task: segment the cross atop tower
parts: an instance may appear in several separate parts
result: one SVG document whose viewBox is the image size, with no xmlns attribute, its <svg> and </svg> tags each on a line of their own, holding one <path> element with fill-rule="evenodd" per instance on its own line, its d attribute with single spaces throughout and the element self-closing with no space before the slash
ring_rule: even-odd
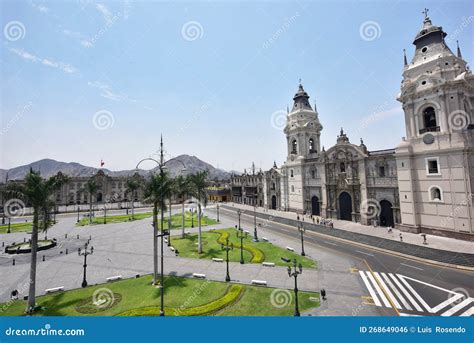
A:
<svg viewBox="0 0 474 343">
<path fill-rule="evenodd" d="M 423 12 L 422 10 L 422 14 L 424 14 L 425 20 L 428 16 L 429 9 L 427 8 L 425 8 Z"/>
</svg>

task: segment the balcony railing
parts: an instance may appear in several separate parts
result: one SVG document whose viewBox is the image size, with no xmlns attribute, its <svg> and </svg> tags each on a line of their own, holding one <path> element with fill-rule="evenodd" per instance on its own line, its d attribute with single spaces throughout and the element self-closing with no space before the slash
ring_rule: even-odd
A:
<svg viewBox="0 0 474 343">
<path fill-rule="evenodd" d="M 429 132 L 438 132 L 440 131 L 440 127 L 439 126 L 435 126 L 433 127 L 429 127 L 422 129 L 419 130 L 419 133 L 422 134 Z"/>
</svg>

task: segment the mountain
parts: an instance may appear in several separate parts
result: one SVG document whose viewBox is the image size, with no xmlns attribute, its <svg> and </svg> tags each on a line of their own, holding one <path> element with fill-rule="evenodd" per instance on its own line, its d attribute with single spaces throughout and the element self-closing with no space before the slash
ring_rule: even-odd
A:
<svg viewBox="0 0 474 343">
<path fill-rule="evenodd" d="M 4 183 L 8 172 L 8 180 L 22 180 L 31 167 L 33 170 L 40 171 L 42 176 L 46 178 L 54 175 L 60 171 L 65 174 L 72 177 L 82 177 L 91 176 L 98 172 L 99 168 L 85 166 L 75 162 L 62 162 L 51 159 L 44 159 L 25 165 L 9 169 L 0 169 L 0 183 Z M 194 156 L 185 155 L 181 155 L 166 162 L 166 171 L 173 177 L 180 174 L 193 174 L 199 171 L 207 170 L 209 173 L 209 179 L 214 180 L 226 180 L 230 178 L 230 173 L 224 170 L 216 168 Z M 115 177 L 124 177 L 133 174 L 136 170 L 130 170 L 112 171 L 108 169 L 102 168 L 105 174 Z M 144 170 L 137 170 L 142 175 L 147 175 L 150 171 Z M 159 169 L 157 167 L 150 172 L 155 172 Z M 183 172 L 183 163 L 187 167 Z"/>
</svg>

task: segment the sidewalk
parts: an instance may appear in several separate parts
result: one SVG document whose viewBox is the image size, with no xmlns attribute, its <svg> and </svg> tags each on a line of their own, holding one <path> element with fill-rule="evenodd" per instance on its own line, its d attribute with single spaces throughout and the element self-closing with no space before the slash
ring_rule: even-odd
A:
<svg viewBox="0 0 474 343">
<path fill-rule="evenodd" d="M 318 232 L 368 245 L 440 262 L 445 263 L 474 267 L 474 242 L 465 241 L 456 239 L 431 235 L 427 235 L 427 245 L 423 245 L 423 238 L 418 234 L 404 232 L 394 229 L 389 234 L 387 228 L 367 226 L 352 222 L 333 219 L 334 229 L 319 225 L 313 224 L 311 218 L 306 215 L 304 223 L 305 228 Z M 274 210 L 267 210 L 257 207 L 257 216 L 266 219 L 273 217 L 271 220 L 290 225 L 298 225 L 296 213 Z M 235 209 L 240 209 L 244 211 L 249 215 L 253 214 L 254 210 L 253 206 L 231 203 L 229 203 L 220 207 L 237 210 Z M 401 233 L 403 237 L 403 242 L 400 242 L 399 234 Z"/>
</svg>

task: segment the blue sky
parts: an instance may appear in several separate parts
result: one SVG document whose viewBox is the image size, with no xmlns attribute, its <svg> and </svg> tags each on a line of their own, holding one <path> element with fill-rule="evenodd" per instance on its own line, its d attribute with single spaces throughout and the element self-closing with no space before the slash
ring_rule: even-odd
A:
<svg viewBox="0 0 474 343">
<path fill-rule="evenodd" d="M 276 161 L 280 165 L 286 157 L 285 137 L 275 118 L 291 104 L 300 77 L 312 103 L 316 102 L 323 129 L 321 140 L 326 149 L 334 144 L 341 126 L 345 128 L 352 142 L 358 143 L 361 136 L 370 150 L 394 148 L 405 134 L 403 114 L 400 105 L 395 99 L 399 89 L 403 64 L 402 49 L 406 48 L 409 60 L 413 52 L 413 38 L 422 25 L 422 10 L 428 6 L 433 24 L 444 26 L 452 51 L 458 38 L 465 59 L 471 63 L 473 54 L 474 8 L 469 1 L 413 1 L 253 2 L 165 2 L 79 1 L 2 1 L 1 8 L 1 168 L 8 168 L 45 158 L 76 162 L 97 167 L 102 158 L 109 169 L 132 169 L 138 160 L 156 153 L 162 132 L 168 158 L 184 153 L 196 156 L 220 168 L 242 170 L 255 161 L 257 166 L 267 170 Z"/>
</svg>

